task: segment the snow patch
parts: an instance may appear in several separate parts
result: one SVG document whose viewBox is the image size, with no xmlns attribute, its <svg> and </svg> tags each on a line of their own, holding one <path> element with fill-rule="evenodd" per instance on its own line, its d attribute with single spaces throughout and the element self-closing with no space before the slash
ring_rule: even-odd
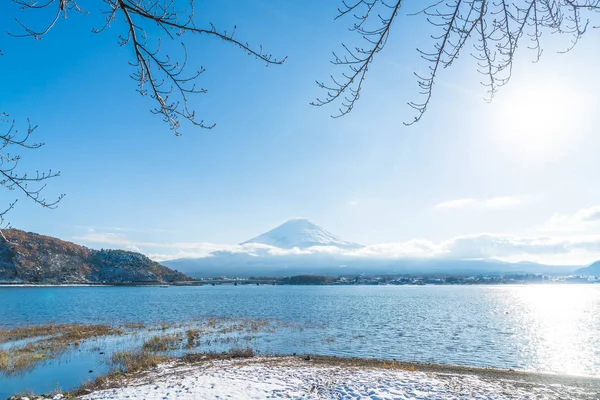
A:
<svg viewBox="0 0 600 400">
<path fill-rule="evenodd" d="M 281 225 L 261 235 L 240 244 L 243 245 L 253 243 L 262 244 L 277 247 L 283 249 L 290 249 L 294 248 L 305 249 L 316 246 L 331 246 L 343 249 L 358 249 L 364 247 L 360 244 L 345 241 L 306 219 L 302 218 L 296 218 L 287 221 Z"/>
<path fill-rule="evenodd" d="M 164 364 L 152 373 L 131 381 L 127 387 L 98 391 L 82 397 L 86 400 L 96 400 L 134 398 L 145 399 L 254 399 L 275 398 L 298 399 L 353 399 L 357 398 L 372 399 L 572 399 L 594 398 L 579 388 L 556 385 L 530 384 L 524 387 L 513 381 L 497 379 L 485 379 L 472 375 L 415 372 L 399 370 L 329 366 L 315 366 L 290 358 L 256 358 L 251 360 L 231 361 L 217 361 L 199 365 L 188 365 Z"/>
</svg>

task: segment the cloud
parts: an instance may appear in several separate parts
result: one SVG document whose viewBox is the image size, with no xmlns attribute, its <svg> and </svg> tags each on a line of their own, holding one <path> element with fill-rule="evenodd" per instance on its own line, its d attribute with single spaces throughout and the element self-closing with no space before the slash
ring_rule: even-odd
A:
<svg viewBox="0 0 600 400">
<path fill-rule="evenodd" d="M 437 258 L 462 259 L 496 259 L 508 261 L 518 261 L 525 260 L 549 263 L 585 264 L 600 259 L 600 235 L 564 236 L 522 236 L 503 234 L 483 233 L 459 236 L 438 243 L 423 239 L 414 239 L 407 241 L 376 244 L 353 250 L 346 250 L 331 246 L 316 246 L 304 249 L 283 249 L 267 245 L 252 243 L 241 245 L 218 244 L 202 242 L 185 242 L 163 243 L 136 241 L 128 239 L 121 234 L 95 232 L 73 239 L 84 242 L 109 245 L 142 252 L 158 262 L 180 258 L 203 258 L 226 254 L 230 255 L 271 256 L 275 257 L 317 255 L 340 257 L 352 257 L 368 259 Z"/>
<path fill-rule="evenodd" d="M 273 246 L 255 243 L 240 244 L 219 244 L 204 242 L 174 242 L 170 243 L 143 241 L 138 241 L 127 238 L 124 234 L 108 232 L 95 232 L 93 231 L 81 236 L 76 236 L 72 238 L 75 241 L 99 245 L 106 245 L 113 246 L 124 249 L 146 253 L 152 258 L 158 261 L 161 261 L 178 258 L 193 258 L 210 257 L 216 254 L 224 252 L 233 254 L 240 253 L 260 255 L 293 255 L 310 254 L 315 252 L 314 248 L 303 249 L 301 250 L 297 248 L 289 249 L 283 249 Z M 335 247 L 320 246 L 317 251 L 324 253 L 328 252 L 331 253 L 337 251 Z M 168 250 L 159 253 L 155 250 Z"/>
<path fill-rule="evenodd" d="M 464 198 L 442 202 L 434 206 L 435 209 L 449 209 L 470 206 L 475 206 L 489 208 L 503 208 L 517 205 L 523 202 L 523 198 L 516 196 L 503 196 L 501 197 L 496 197 L 479 200 L 471 198 Z"/>
<path fill-rule="evenodd" d="M 561 232 L 544 232 L 540 235 L 524 236 L 508 234 L 485 233 L 457 236 L 444 241 L 436 242 L 421 238 L 406 241 L 376 244 L 353 250 L 342 249 L 331 246 L 317 246 L 304 249 L 285 249 L 257 243 L 240 244 L 218 244 L 206 242 L 165 242 L 133 240 L 121 232 L 101 232 L 91 229 L 84 235 L 73 237 L 75 241 L 119 248 L 142 252 L 157 261 L 163 261 L 180 258 L 194 258 L 213 257 L 218 255 L 267 256 L 277 257 L 315 255 L 321 255 L 329 257 L 354 257 L 368 259 L 439 258 L 464 259 L 496 259 L 508 261 L 517 261 L 526 260 L 552 264 L 586 264 L 600 259 L 600 230 L 595 234 L 583 229 L 589 226 L 600 227 L 600 205 L 579 210 L 573 214 L 554 214 L 544 226 Z M 507 206 L 515 202 L 510 198 L 494 198 L 489 200 L 493 206 Z M 583 231 L 578 233 L 573 232 L 577 230 Z"/>
<path fill-rule="evenodd" d="M 573 242 L 566 239 L 543 236 L 523 237 L 511 235 L 504 235 L 484 233 L 480 234 L 460 236 L 441 243 L 440 246 L 442 254 L 450 256 L 454 258 L 497 258 L 532 255 L 565 253 L 571 251 Z"/>
<path fill-rule="evenodd" d="M 459 199 L 448 201 L 442 202 L 434 206 L 434 208 L 439 209 L 446 209 L 462 207 L 469 205 L 476 204 L 476 200 L 475 200 L 471 198 L 462 198 L 464 199 Z"/>
<path fill-rule="evenodd" d="M 429 258 L 472 259 L 495 259 L 514 262 L 525 260 L 553 264 L 586 264 L 600 259 L 600 235 L 589 235 L 574 237 L 533 236 L 522 236 L 503 234 L 482 233 L 460 236 L 436 243 L 422 239 L 411 240 L 406 242 L 388 243 L 369 246 L 350 253 L 346 251 L 346 255 L 379 259 L 396 259 L 422 257 Z"/>
<path fill-rule="evenodd" d="M 360 199 L 352 199 L 348 201 L 347 202 L 347 206 L 352 207 L 354 207 L 360 204 Z"/>
<path fill-rule="evenodd" d="M 600 206 L 593 206 L 593 207 L 581 209 L 574 215 L 574 219 L 583 222 L 596 222 L 600 221 Z"/>
<path fill-rule="evenodd" d="M 123 232 L 146 233 L 156 234 L 161 233 L 173 233 L 174 231 L 155 228 L 142 229 L 136 228 L 118 227 L 110 226 L 104 227 L 90 226 L 86 226 L 76 225 L 75 228 L 84 229 L 89 232 L 102 231 L 112 231 Z"/>
<path fill-rule="evenodd" d="M 496 197 L 484 200 L 483 202 L 487 208 L 497 208 L 508 207 L 520 204 L 523 200 L 521 198 L 514 196 L 506 196 L 502 197 Z"/>
<path fill-rule="evenodd" d="M 583 232 L 599 228 L 600 228 L 600 206 L 593 206 L 588 208 L 583 208 L 572 214 L 564 214 L 558 213 L 553 215 L 540 229 L 540 230 L 548 232 Z"/>
<path fill-rule="evenodd" d="M 384 243 L 368 246 L 352 251 L 347 251 L 343 254 L 360 257 L 375 258 L 387 258 L 391 259 L 398 258 L 427 257 L 432 257 L 438 255 L 438 250 L 437 245 L 430 241 L 423 239 L 413 239 L 405 242 L 398 242 Z"/>
</svg>

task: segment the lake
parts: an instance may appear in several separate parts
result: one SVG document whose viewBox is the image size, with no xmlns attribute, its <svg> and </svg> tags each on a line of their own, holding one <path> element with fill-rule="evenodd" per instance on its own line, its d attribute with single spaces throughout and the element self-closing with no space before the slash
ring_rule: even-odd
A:
<svg viewBox="0 0 600 400">
<path fill-rule="evenodd" d="M 240 286 L 225 285 L 192 287 L 0 287 L 0 326 L 7 328 L 44 323 L 107 323 L 112 325 L 132 322 L 159 323 L 164 322 L 187 323 L 213 317 L 270 319 L 301 327 L 256 335 L 249 342 L 254 349 L 262 353 L 313 354 L 389 359 L 549 372 L 579 375 L 600 376 L 600 285 L 460 286 Z M 70 352 L 21 375 L 10 377 L 0 376 L 0 399 L 21 390 L 50 391 L 57 385 L 66 390 L 88 379 L 88 369 L 97 374 L 107 372 L 102 357 L 85 352 L 85 345 L 76 352 Z M 107 348 L 111 350 L 127 344 L 89 343 L 89 349 Z"/>
</svg>

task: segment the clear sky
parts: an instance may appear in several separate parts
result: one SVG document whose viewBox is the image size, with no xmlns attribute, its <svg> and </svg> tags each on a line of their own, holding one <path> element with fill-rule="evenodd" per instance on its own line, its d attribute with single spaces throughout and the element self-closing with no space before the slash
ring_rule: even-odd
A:
<svg viewBox="0 0 600 400">
<path fill-rule="evenodd" d="M 130 75 L 131 48 L 118 46 L 117 37 L 124 30 L 118 21 L 100 35 L 90 32 L 102 22 L 94 7 L 87 16 L 72 13 L 40 41 L 2 36 L 0 66 L 0 111 L 8 112 L 23 128 L 27 117 L 37 124 L 36 139 L 47 143 L 43 149 L 23 153 L 23 167 L 60 169 L 61 177 L 49 182 L 47 197 L 67 193 L 58 210 L 45 210 L 22 198 L 8 217 L 13 226 L 95 247 L 133 248 L 161 259 L 193 253 L 209 243 L 226 244 L 243 242 L 293 217 L 305 217 L 347 240 L 369 245 L 425 241 L 435 247 L 467 245 L 464 256 L 495 257 L 512 260 L 526 259 L 556 263 L 587 263 L 600 257 L 600 207 L 600 164 L 598 48 L 599 33 L 592 29 L 570 54 L 555 54 L 564 47 L 554 35 L 544 35 L 545 53 L 537 65 L 524 46 L 514 68 L 513 78 L 490 105 L 484 101 L 485 91 L 467 51 L 451 68 L 441 71 L 428 112 L 419 124 L 409 127 L 402 125 L 415 114 L 405 103 L 416 98 L 418 89 L 413 73 L 426 67 L 414 47 L 432 45 L 428 38 L 432 28 L 420 20 L 407 17 L 404 9 L 387 46 L 369 72 L 360 101 L 351 114 L 338 120 L 328 117 L 336 109 L 311 107 L 308 103 L 323 94 L 313 81 L 325 79 L 336 70 L 329 63 L 332 50 L 356 39 L 347 29 L 350 20 L 334 21 L 338 3 L 310 0 L 299 3 L 270 0 L 203 2 L 195 18 L 199 25 L 212 22 L 221 30 L 237 25 L 237 37 L 262 46 L 271 54 L 289 57 L 283 66 L 265 66 L 231 46 L 209 37 L 186 37 L 191 62 L 208 69 L 198 82 L 210 92 L 191 98 L 191 104 L 205 121 L 218 123 L 212 132 L 185 125 L 177 138 L 160 119 L 149 112 L 153 101 L 138 95 Z M 49 14 L 19 11 L 14 5 L 3 4 L 2 26 L 17 32 L 15 14 L 31 24 L 43 24 Z M 7 204 L 17 193 L 1 192 L 2 201 Z"/>
</svg>

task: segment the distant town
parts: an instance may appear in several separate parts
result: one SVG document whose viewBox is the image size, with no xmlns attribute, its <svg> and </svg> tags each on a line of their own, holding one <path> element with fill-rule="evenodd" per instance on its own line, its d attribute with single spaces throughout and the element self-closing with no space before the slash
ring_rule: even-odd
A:
<svg viewBox="0 0 600 400">
<path fill-rule="evenodd" d="M 502 276 L 494 275 L 458 276 L 429 276 L 399 275 L 369 276 L 365 275 L 355 276 L 341 276 L 335 277 L 315 275 L 300 275 L 289 277 L 256 277 L 244 278 L 232 277 L 200 278 L 194 281 L 180 283 L 185 285 L 224 284 L 242 285 L 246 284 L 297 285 L 445 285 L 526 284 L 589 284 L 600 283 L 600 276 L 573 275 L 567 276 L 552 276 L 540 274 L 511 274 Z"/>
</svg>

